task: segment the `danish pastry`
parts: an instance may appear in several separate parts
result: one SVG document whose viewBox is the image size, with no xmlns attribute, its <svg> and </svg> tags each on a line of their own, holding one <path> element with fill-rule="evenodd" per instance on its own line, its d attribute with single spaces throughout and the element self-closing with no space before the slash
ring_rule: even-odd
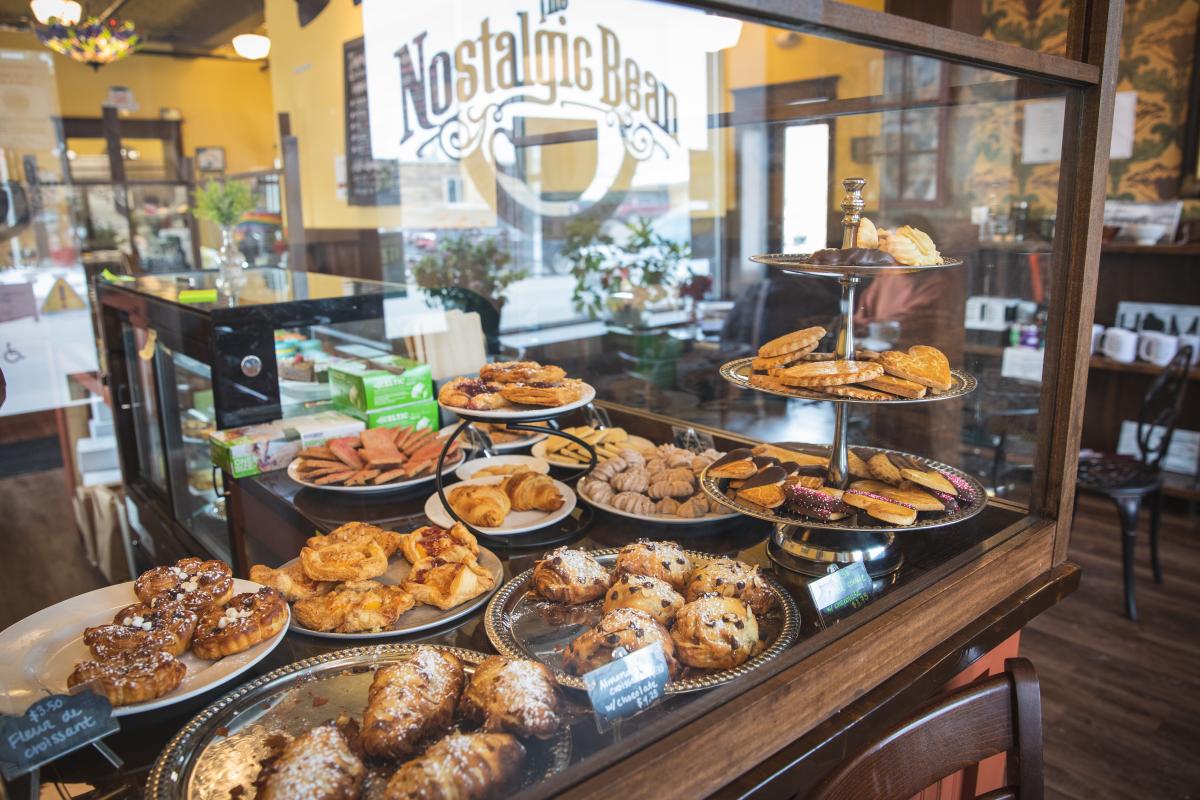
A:
<svg viewBox="0 0 1200 800">
<path fill-rule="evenodd" d="M 382 630 L 389 628 L 407 611 L 415 605 L 416 600 L 399 586 L 386 585 L 376 581 L 345 582 L 327 594 L 294 602 L 293 609 L 297 619 L 306 628 L 317 631 L 334 631 L 342 633 Z"/>
<path fill-rule="evenodd" d="M 281 595 L 273 589 L 265 587 L 256 592 L 239 594 L 233 597 L 225 608 L 211 607 L 200 615 L 192 642 L 192 652 L 200 658 L 214 660 L 244 651 L 261 642 L 268 640 L 284 629 L 288 621 L 288 608 Z"/>
<path fill-rule="evenodd" d="M 438 558 L 428 558 L 417 561 L 412 567 L 402 586 L 416 601 L 447 610 L 492 589 L 495 584 L 495 578 L 487 569 L 475 562 L 451 562 Z"/>
<path fill-rule="evenodd" d="M 543 365 L 535 361 L 490 362 L 480 367 L 479 376 L 482 381 L 504 384 L 517 383 L 555 383 L 564 379 L 566 374 L 562 368 L 554 365 Z"/>
<path fill-rule="evenodd" d="M 567 673 L 578 676 L 611 662 L 614 658 L 613 651 L 621 648 L 630 653 L 654 642 L 661 642 L 669 673 L 672 678 L 679 676 L 680 668 L 670 634 L 655 618 L 641 609 L 629 608 L 617 608 L 605 614 L 594 627 L 585 631 L 569 643 L 563 654 L 563 668 Z"/>
<path fill-rule="evenodd" d="M 706 669 L 729 669 L 740 665 L 753 656 L 759 645 L 758 625 L 754 614 L 741 599 L 707 595 L 686 604 L 677 613 L 671 635 L 680 661 L 688 666 Z"/>
<path fill-rule="evenodd" d="M 413 564 L 425 558 L 439 558 L 445 561 L 464 562 L 475 560 L 479 552 L 479 547 L 475 538 L 461 523 L 456 523 L 448 529 L 432 526 L 424 526 L 409 533 L 401 535 L 400 550 L 406 560 Z"/>
<path fill-rule="evenodd" d="M 319 549 L 330 544 L 345 542 L 357 542 L 367 538 L 375 541 L 383 551 L 386 557 L 390 558 L 400 546 L 403 535 L 393 531 L 389 531 L 372 524 L 360 522 L 350 522 L 340 526 L 324 536 L 317 536 L 311 537 L 306 541 L 306 545 L 315 549 Z"/>
<path fill-rule="evenodd" d="M 669 626 L 675 615 L 684 604 L 684 598 L 669 584 L 657 578 L 627 574 L 621 576 L 610 588 L 605 595 L 603 609 L 606 613 L 619 608 L 634 608 L 646 612 L 664 627 Z"/>
<path fill-rule="evenodd" d="M 263 565 L 253 565 L 250 570 L 250 580 L 277 590 L 289 602 L 307 599 L 326 594 L 333 589 L 336 583 L 331 581 L 318 581 L 308 577 L 304 572 L 302 562 L 295 561 L 280 568 L 270 568 Z"/>
<path fill-rule="evenodd" d="M 267 764 L 256 781 L 260 788 L 256 796 L 262 800 L 295 800 L 300 797 L 313 800 L 338 800 L 358 797 L 367 770 L 358 754 L 358 728 L 352 719 L 339 718 L 310 729 L 288 743 L 278 758 Z"/>
<path fill-rule="evenodd" d="M 629 574 L 655 577 L 665 581 L 678 591 L 683 591 L 687 583 L 692 567 L 689 557 L 677 543 L 668 541 L 648 541 L 640 540 L 621 548 L 616 558 L 614 570 L 617 575 Z"/>
<path fill-rule="evenodd" d="M 383 574 L 388 569 L 388 558 L 378 544 L 372 539 L 361 539 L 356 541 L 332 543 L 320 548 L 305 547 L 301 549 L 300 558 L 304 573 L 311 579 L 319 581 L 356 581 L 367 580 Z"/>
<path fill-rule="evenodd" d="M 474 484 L 454 486 L 447 493 L 447 500 L 453 510 L 472 525 L 494 528 L 501 526 L 512 508 L 511 499 L 498 485 Z"/>
<path fill-rule="evenodd" d="M 149 701 L 162 696 L 177 688 L 186 673 L 186 666 L 167 651 L 149 646 L 114 653 L 107 659 L 77 663 L 67 680 L 68 688 L 87 684 L 93 691 L 105 696 L 114 707 Z"/>
<path fill-rule="evenodd" d="M 526 659 L 510 660 L 500 656 L 490 656 L 477 666 L 460 700 L 460 707 L 467 718 L 480 721 L 485 731 L 504 731 L 521 736 L 549 737 L 557 731 L 561 724 L 557 683 L 552 672 L 541 662 Z"/>
<path fill-rule="evenodd" d="M 415 753 L 421 740 L 445 731 L 451 725 L 464 681 L 462 665 L 454 655 L 432 647 L 419 647 L 408 660 L 378 667 L 369 688 L 367 703 L 362 719 L 361 740 L 363 748 L 369 755 L 392 758 L 405 758 Z"/>
<path fill-rule="evenodd" d="M 544 474 L 530 471 L 515 474 L 505 478 L 500 487 L 509 497 L 514 511 L 523 511 L 534 510 L 548 512 L 556 511 L 564 505 L 565 501 L 551 478 Z"/>
<path fill-rule="evenodd" d="M 443 385 L 438 394 L 439 404 L 454 408 L 465 408 L 475 410 L 491 410 L 509 407 L 511 404 L 500 394 L 501 384 L 482 380 L 477 378 L 458 377 Z"/>
<path fill-rule="evenodd" d="M 82 638 L 95 658 L 103 660 L 119 652 L 136 649 L 148 644 L 177 656 L 185 652 L 190 645 L 197 621 L 196 613 L 186 608 L 181 602 L 169 601 L 152 606 L 142 603 L 133 604 L 117 611 L 112 624 L 86 628 Z"/>
<path fill-rule="evenodd" d="M 699 566 L 692 574 L 686 589 L 686 596 L 689 602 L 707 594 L 715 594 L 727 597 L 735 597 L 745 602 L 757 616 L 765 614 L 771 609 L 774 601 L 759 568 L 731 558 L 719 557 Z"/>
<path fill-rule="evenodd" d="M 212 605 L 224 605 L 233 594 L 233 578 L 229 565 L 217 560 L 203 560 L 190 557 L 179 560 L 175 565 L 155 567 L 140 575 L 135 582 L 134 590 L 139 600 L 145 603 L 151 603 L 157 598 L 182 602 L 189 609 L 198 611 Z"/>
<path fill-rule="evenodd" d="M 532 576 L 532 585 L 539 595 L 553 601 L 573 605 L 589 602 L 598 598 L 603 594 L 611 582 L 609 571 L 586 552 L 563 547 L 549 552 L 534 565 Z"/>
<path fill-rule="evenodd" d="M 566 379 L 552 384 L 503 384 L 500 393 L 505 400 L 516 404 L 552 407 L 564 405 L 580 399 L 584 392 L 584 384 L 578 379 Z"/>
<path fill-rule="evenodd" d="M 515 737 L 506 733 L 461 733 L 453 732 L 434 744 L 420 756 L 402 765 L 391 777 L 384 791 L 383 800 L 488 800 L 507 796 L 506 791 L 520 775 L 525 758 L 525 749 Z"/>
</svg>

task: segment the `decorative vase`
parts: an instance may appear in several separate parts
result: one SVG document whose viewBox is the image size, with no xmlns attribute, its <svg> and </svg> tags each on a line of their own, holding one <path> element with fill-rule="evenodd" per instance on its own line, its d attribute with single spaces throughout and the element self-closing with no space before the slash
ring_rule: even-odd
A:
<svg viewBox="0 0 1200 800">
<path fill-rule="evenodd" d="M 216 284 L 218 291 L 232 298 L 236 297 L 246 283 L 245 271 L 248 266 L 246 260 L 234 242 L 234 225 L 222 226 L 222 244 L 218 251 L 218 274 Z"/>
</svg>

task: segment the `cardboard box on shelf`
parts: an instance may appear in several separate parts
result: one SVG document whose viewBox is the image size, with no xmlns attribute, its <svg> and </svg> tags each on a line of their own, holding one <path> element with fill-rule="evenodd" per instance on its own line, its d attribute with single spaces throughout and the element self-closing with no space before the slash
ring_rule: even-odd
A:
<svg viewBox="0 0 1200 800">
<path fill-rule="evenodd" d="M 209 437 L 213 461 L 235 477 L 246 477 L 285 467 L 305 448 L 322 444 L 333 438 L 356 435 L 366 428 L 363 421 L 337 411 L 324 411 L 313 414 L 287 418 L 268 423 L 213 432 Z"/>
<path fill-rule="evenodd" d="M 336 407 L 364 412 L 425 400 L 432 397 L 431 369 L 428 364 L 398 356 L 387 356 L 364 360 L 355 359 L 332 364 L 329 369 L 329 379 L 332 399 Z"/>
<path fill-rule="evenodd" d="M 364 422 L 367 428 L 380 428 L 415 427 L 419 430 L 439 427 L 439 407 L 435 400 L 429 399 L 422 401 L 366 411 L 349 408 L 344 409 L 343 412 Z"/>
</svg>

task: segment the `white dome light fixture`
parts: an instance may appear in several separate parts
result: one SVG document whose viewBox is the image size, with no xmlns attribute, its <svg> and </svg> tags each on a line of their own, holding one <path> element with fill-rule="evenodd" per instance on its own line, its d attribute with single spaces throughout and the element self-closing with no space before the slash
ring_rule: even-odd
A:
<svg viewBox="0 0 1200 800">
<path fill-rule="evenodd" d="M 240 34 L 232 38 L 233 48 L 238 55 L 249 60 L 259 60 L 267 57 L 270 51 L 271 41 L 267 36 L 256 34 Z"/>
<path fill-rule="evenodd" d="M 52 18 L 65 25 L 73 25 L 79 22 L 82 16 L 82 5 L 74 0 L 31 0 L 30 8 L 39 24 L 47 26 Z"/>
</svg>

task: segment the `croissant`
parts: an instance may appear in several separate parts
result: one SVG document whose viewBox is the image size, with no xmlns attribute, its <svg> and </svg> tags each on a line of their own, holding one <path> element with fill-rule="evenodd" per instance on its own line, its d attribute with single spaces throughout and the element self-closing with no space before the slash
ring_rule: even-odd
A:
<svg viewBox="0 0 1200 800">
<path fill-rule="evenodd" d="M 300 797 L 328 800 L 358 796 L 366 771 L 358 750 L 358 725 L 351 720 L 339 718 L 309 730 L 292 740 L 285 748 L 280 756 L 263 769 L 256 781 L 261 786 L 256 796 L 264 800 L 285 800 Z"/>
<path fill-rule="evenodd" d="M 611 480 L 612 487 L 619 492 L 644 492 L 649 486 L 649 474 L 642 468 L 632 468 L 615 476 Z"/>
<path fill-rule="evenodd" d="M 525 757 L 525 749 L 515 737 L 506 733 L 451 733 L 425 751 L 423 755 L 402 765 L 388 781 L 383 800 L 423 800 L 427 798 L 453 798 L 457 800 L 484 800 L 505 796 L 505 791 L 520 775 Z"/>
<path fill-rule="evenodd" d="M 666 479 L 655 482 L 649 485 L 648 491 L 649 497 L 656 500 L 668 497 L 678 498 L 691 496 L 693 490 L 692 483 L 684 481 Z"/>
<path fill-rule="evenodd" d="M 378 667 L 372 680 L 362 721 L 361 738 L 363 749 L 370 755 L 402 759 L 415 753 L 422 739 L 445 730 L 451 725 L 465 679 L 461 663 L 454 655 L 431 647 L 419 647 L 408 660 Z"/>
<path fill-rule="evenodd" d="M 643 495 L 628 490 L 617 494 L 611 499 L 611 505 L 619 510 L 640 515 L 651 515 L 654 510 L 654 501 Z"/>
<path fill-rule="evenodd" d="M 513 507 L 507 494 L 499 486 L 473 484 L 453 487 L 447 495 L 448 501 L 454 511 L 471 524 L 484 527 L 500 527 Z"/>
<path fill-rule="evenodd" d="M 546 475 L 535 472 L 524 472 L 511 475 L 502 482 L 501 487 L 508 496 L 514 511 L 522 511 L 533 510 L 549 512 L 559 510 L 566 502 L 555 485 L 553 480 Z"/>
</svg>

